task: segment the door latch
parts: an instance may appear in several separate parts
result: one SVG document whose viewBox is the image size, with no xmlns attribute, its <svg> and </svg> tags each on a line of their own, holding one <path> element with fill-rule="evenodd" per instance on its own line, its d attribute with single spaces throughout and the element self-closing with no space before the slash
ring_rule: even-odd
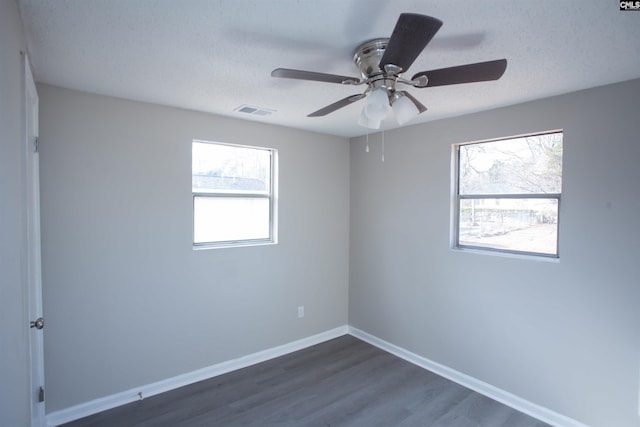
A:
<svg viewBox="0 0 640 427">
<path fill-rule="evenodd" d="M 30 324 L 30 328 L 35 328 L 39 330 L 43 329 L 44 325 L 44 319 L 41 317 L 32 322 L 31 320 Z"/>
</svg>

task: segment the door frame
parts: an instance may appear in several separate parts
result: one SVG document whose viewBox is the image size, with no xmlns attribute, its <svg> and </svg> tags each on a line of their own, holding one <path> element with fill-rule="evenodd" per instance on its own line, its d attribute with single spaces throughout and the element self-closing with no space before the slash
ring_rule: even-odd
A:
<svg viewBox="0 0 640 427">
<path fill-rule="evenodd" d="M 39 126 L 39 100 L 30 64 L 28 55 L 23 52 L 24 98 L 24 141 L 23 146 L 25 163 L 24 180 L 24 206 L 26 245 L 26 311 L 28 318 L 25 326 L 28 330 L 30 379 L 29 384 L 30 410 L 30 421 L 31 427 L 44 427 L 46 423 L 44 396 L 44 349 L 43 330 L 33 327 L 31 322 L 43 316 L 42 299 L 41 248 L 40 217 L 39 155 L 38 148 Z"/>
</svg>

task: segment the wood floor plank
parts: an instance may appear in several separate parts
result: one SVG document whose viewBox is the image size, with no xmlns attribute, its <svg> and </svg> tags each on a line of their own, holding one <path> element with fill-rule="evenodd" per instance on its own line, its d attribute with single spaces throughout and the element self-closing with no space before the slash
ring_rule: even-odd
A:
<svg viewBox="0 0 640 427">
<path fill-rule="evenodd" d="M 351 336 L 344 336 L 271 360 L 171 391 L 66 424 L 65 427 L 147 427 L 320 426 L 371 427 L 375 426 L 492 427 L 544 427 L 546 424 L 425 370 Z"/>
</svg>

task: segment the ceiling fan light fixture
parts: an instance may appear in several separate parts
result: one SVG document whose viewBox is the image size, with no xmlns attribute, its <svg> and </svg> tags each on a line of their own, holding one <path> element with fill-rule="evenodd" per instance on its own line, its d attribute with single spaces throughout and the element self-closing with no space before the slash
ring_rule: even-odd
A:
<svg viewBox="0 0 640 427">
<path fill-rule="evenodd" d="M 360 115 L 358 122 L 359 125 L 370 129 L 379 129 L 382 121 L 380 120 L 377 121 L 369 119 L 365 113 L 364 107 Z"/>
<path fill-rule="evenodd" d="M 363 109 L 363 113 L 369 121 L 378 122 L 382 121 L 390 114 L 391 110 L 389 103 L 389 98 L 386 90 L 382 88 L 376 88 L 367 96 L 366 104 Z"/>
<path fill-rule="evenodd" d="M 349 96 L 326 106 L 308 115 L 307 117 L 323 117 L 366 97 L 365 105 L 358 120 L 358 124 L 373 129 L 379 129 L 385 119 L 394 114 L 401 127 L 428 109 L 408 91 L 397 91 L 396 84 L 410 85 L 415 89 L 495 80 L 500 79 L 507 67 L 507 59 L 501 59 L 417 72 L 410 80 L 403 78 L 400 74 L 407 72 L 420 54 L 442 26 L 443 22 L 430 16 L 413 13 L 401 13 L 389 38 L 376 38 L 363 43 L 354 52 L 353 59 L 362 76 L 358 78 L 318 72 L 284 68 L 276 68 L 271 72 L 272 77 L 284 78 L 352 85 L 367 85 L 363 93 Z"/>
<path fill-rule="evenodd" d="M 399 125 L 403 125 L 407 123 L 416 117 L 420 114 L 420 112 L 414 103 L 405 95 L 400 93 L 396 93 L 394 103 L 393 101 L 392 108 L 394 113 L 397 121 Z"/>
</svg>

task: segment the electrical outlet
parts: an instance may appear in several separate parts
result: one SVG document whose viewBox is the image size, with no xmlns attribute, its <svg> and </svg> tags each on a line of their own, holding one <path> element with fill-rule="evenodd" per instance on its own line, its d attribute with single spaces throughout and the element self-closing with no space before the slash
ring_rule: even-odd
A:
<svg viewBox="0 0 640 427">
<path fill-rule="evenodd" d="M 303 318 L 304 316 L 304 306 L 299 306 L 298 309 L 298 318 Z"/>
</svg>

